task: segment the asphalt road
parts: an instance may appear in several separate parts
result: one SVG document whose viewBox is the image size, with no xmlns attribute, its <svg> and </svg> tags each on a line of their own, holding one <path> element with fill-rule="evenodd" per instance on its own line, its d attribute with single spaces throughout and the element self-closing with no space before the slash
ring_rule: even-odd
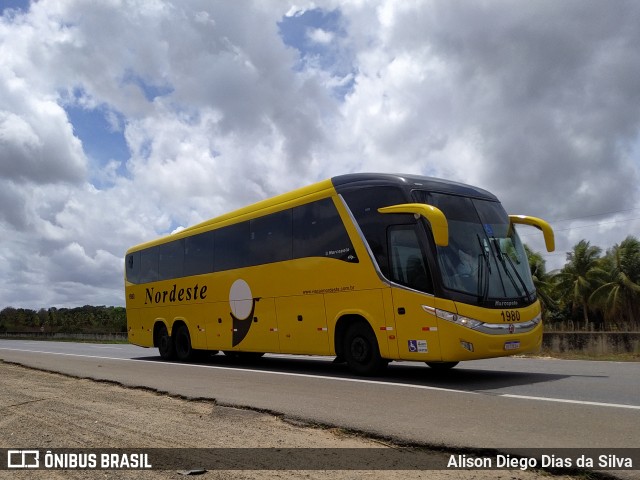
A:
<svg viewBox="0 0 640 480">
<path fill-rule="evenodd" d="M 9 340 L 0 340 L 0 359 L 50 371 L 143 387 L 191 398 L 215 399 L 219 404 L 249 407 L 286 415 L 290 418 L 351 429 L 422 445 L 461 448 L 504 450 L 522 448 L 640 448 L 640 363 L 575 361 L 546 359 L 506 358 L 463 363 L 449 372 L 438 374 L 424 365 L 411 363 L 391 364 L 385 376 L 373 379 L 353 377 L 344 365 L 334 364 L 328 358 L 272 355 L 250 364 L 240 363 L 218 354 L 199 364 L 161 362 L 156 350 L 127 345 L 108 345 Z"/>
</svg>

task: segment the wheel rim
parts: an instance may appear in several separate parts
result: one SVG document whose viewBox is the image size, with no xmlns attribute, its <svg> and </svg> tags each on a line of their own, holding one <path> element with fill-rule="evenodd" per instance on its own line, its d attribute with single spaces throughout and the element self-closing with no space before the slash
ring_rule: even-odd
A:
<svg viewBox="0 0 640 480">
<path fill-rule="evenodd" d="M 370 351 L 370 347 L 368 343 L 363 337 L 357 337 L 353 339 L 351 346 L 351 356 L 356 362 L 363 363 L 368 359 Z"/>
</svg>

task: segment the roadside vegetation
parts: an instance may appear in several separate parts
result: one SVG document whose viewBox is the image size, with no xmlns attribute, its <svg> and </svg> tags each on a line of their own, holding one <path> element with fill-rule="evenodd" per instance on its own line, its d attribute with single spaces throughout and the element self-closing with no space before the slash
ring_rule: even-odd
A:
<svg viewBox="0 0 640 480">
<path fill-rule="evenodd" d="M 124 307 L 102 306 L 87 306 L 72 308 L 54 308 L 35 310 L 20 308 L 7 307 L 0 311 L 0 335 L 7 332 L 16 333 L 20 332 L 65 333 L 73 334 L 82 333 L 113 333 L 126 332 L 126 311 Z"/>
<path fill-rule="evenodd" d="M 545 262 L 541 255 L 528 249 L 530 267 L 543 309 L 543 315 L 547 330 L 586 331 L 640 331 L 640 242 L 635 236 L 630 236 L 603 253 L 600 247 L 592 245 L 586 240 L 579 241 L 567 254 L 567 261 L 562 269 L 550 272 L 546 271 Z"/>
</svg>

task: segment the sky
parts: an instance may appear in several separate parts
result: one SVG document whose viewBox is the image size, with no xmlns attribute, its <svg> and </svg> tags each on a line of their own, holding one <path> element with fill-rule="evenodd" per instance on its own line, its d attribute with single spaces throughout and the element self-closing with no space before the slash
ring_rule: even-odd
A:
<svg viewBox="0 0 640 480">
<path fill-rule="evenodd" d="M 548 255 L 537 229 L 521 227 L 522 240 L 546 258 L 548 271 L 562 266 L 571 247 L 583 238 L 605 250 L 632 234 L 640 237 L 640 3 L 636 1 L 556 0 L 519 1 L 379 0 L 304 1 L 118 0 L 0 0 L 0 307 L 41 308 L 89 305 L 124 305 L 123 260 L 127 248 L 262 199 L 336 175 L 354 172 L 390 172 L 428 175 L 476 185 L 497 194 L 509 213 L 532 215 L 548 220 L 556 232 L 557 250 Z"/>
</svg>

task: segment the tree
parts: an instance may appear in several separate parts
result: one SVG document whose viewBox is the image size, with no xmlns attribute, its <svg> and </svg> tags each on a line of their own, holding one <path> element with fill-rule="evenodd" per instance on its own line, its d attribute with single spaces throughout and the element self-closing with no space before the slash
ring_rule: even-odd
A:
<svg viewBox="0 0 640 480">
<path fill-rule="evenodd" d="M 553 296 L 553 291 L 552 276 L 546 272 L 546 262 L 540 253 L 532 251 L 526 244 L 524 246 L 528 259 L 531 273 L 534 285 L 536 289 L 538 297 L 543 307 L 543 312 L 557 309 L 557 304 Z"/>
<path fill-rule="evenodd" d="M 622 242 L 611 249 L 603 260 L 603 264 L 608 267 L 609 281 L 598 287 L 591 295 L 589 300 L 592 305 L 601 308 L 606 321 L 616 317 L 622 317 L 634 322 L 640 312 L 640 241 L 633 236 L 629 236 Z"/>
<path fill-rule="evenodd" d="M 598 246 L 591 246 L 589 242 L 583 239 L 574 246 L 571 252 L 567 252 L 567 264 L 554 278 L 558 290 L 572 306 L 573 311 L 581 307 L 584 323 L 584 328 L 589 329 L 589 298 L 594 291 L 607 280 L 607 272 L 601 268 L 599 261 L 601 250 Z"/>
</svg>

